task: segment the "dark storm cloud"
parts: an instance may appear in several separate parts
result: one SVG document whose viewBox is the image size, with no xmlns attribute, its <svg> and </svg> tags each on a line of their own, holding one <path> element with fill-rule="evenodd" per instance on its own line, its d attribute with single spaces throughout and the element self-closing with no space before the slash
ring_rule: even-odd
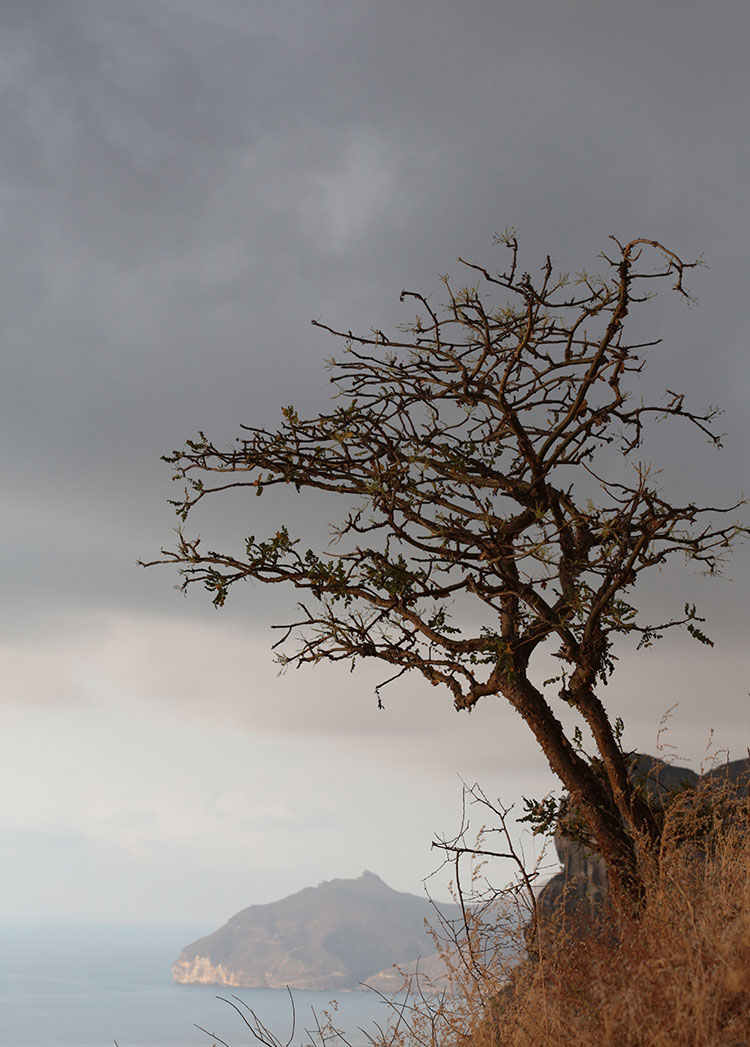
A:
<svg viewBox="0 0 750 1047">
<path fill-rule="evenodd" d="M 144 578 L 132 562 L 170 539 L 168 472 L 157 459 L 200 427 L 228 441 L 241 420 L 275 424 L 278 404 L 298 401 L 314 410 L 327 396 L 322 361 L 336 347 L 308 327 L 312 316 L 363 329 L 404 318 L 395 301 L 403 284 L 431 290 L 459 253 L 492 262 L 491 234 L 508 223 L 520 224 L 531 267 L 549 250 L 562 268 L 593 266 L 608 234 L 659 236 L 689 256 L 704 250 L 713 268 L 694 279 L 703 305 L 693 312 L 656 308 L 653 324 L 670 342 L 652 372 L 672 382 L 675 367 L 700 398 L 726 404 L 731 441 L 724 463 L 727 497 L 742 487 L 744 406 L 748 391 L 742 312 L 748 148 L 744 43 L 750 18 L 744 5 L 548 2 L 395 3 L 49 2 L 6 5 L 0 15 L 3 257 L 0 263 L 0 303 L 4 320 L 2 414 L 6 500 L 6 609 L 18 630 L 43 605 L 48 629 L 58 607 L 174 607 L 166 576 Z M 215 524 L 220 535 L 245 526 L 245 509 Z"/>
</svg>

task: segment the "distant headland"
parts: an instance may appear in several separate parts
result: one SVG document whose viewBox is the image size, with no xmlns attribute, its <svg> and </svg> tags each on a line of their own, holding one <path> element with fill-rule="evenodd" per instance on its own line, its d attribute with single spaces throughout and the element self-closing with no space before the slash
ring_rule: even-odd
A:
<svg viewBox="0 0 750 1047">
<path fill-rule="evenodd" d="M 434 909 L 427 898 L 392 890 L 376 875 L 366 870 L 359 878 L 327 880 L 316 887 L 308 887 L 282 900 L 241 910 L 215 932 L 186 946 L 171 969 L 175 982 L 255 988 L 327 989 L 356 989 L 367 983 L 387 992 L 400 987 L 401 979 L 394 965 L 412 969 L 418 960 L 421 968 L 437 975 L 438 959 L 426 923 L 435 921 Z M 441 911 L 452 917 L 454 906 L 441 906 Z"/>
</svg>

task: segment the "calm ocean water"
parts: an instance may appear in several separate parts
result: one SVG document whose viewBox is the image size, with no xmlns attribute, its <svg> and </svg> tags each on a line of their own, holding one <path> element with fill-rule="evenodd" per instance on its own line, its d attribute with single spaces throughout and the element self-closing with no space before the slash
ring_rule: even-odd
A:
<svg viewBox="0 0 750 1047">
<path fill-rule="evenodd" d="M 236 992 L 258 1015 L 268 1028 L 285 1042 L 290 1032 L 291 1014 L 288 995 L 282 990 L 227 990 L 216 987 L 174 985 L 169 969 L 183 945 L 205 933 L 207 928 L 163 929 L 0 926 L 0 1047 L 112 1047 L 115 1041 L 122 1047 L 210 1047 L 215 1041 L 194 1027 L 196 1022 L 234 1047 L 256 1042 L 233 1010 L 215 997 Z M 358 1027 L 372 1028 L 374 1020 L 384 1024 L 388 1018 L 387 1007 L 370 992 L 294 992 L 298 1024 L 294 1044 L 309 1042 L 304 1029 L 313 1027 L 312 1007 L 319 1015 L 333 997 L 338 1003 L 337 1025 L 346 1031 L 354 1047 L 367 1043 Z"/>
</svg>

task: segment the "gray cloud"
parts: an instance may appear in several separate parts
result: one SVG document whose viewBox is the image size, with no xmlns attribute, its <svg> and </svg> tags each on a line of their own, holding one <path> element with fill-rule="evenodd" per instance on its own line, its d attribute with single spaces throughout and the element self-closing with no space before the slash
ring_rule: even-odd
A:
<svg viewBox="0 0 750 1047">
<path fill-rule="evenodd" d="M 279 4 L 270 9 L 242 4 L 96 3 L 14 5 L 3 13 L 4 147 L 0 177 L 5 249 L 0 274 L 4 334 L 2 417 L 6 483 L 13 492 L 8 579 L 21 606 L 38 585 L 48 608 L 57 598 L 115 602 L 153 601 L 153 588 L 131 574 L 132 559 L 168 539 L 167 474 L 157 459 L 200 426 L 228 441 L 242 419 L 275 424 L 278 404 L 294 400 L 314 411 L 327 397 L 322 359 L 336 347 L 308 326 L 312 316 L 363 328 L 404 318 L 395 301 L 402 285 L 435 289 L 437 271 L 457 271 L 456 253 L 491 260 L 490 234 L 508 221 L 520 224 L 531 266 L 549 249 L 561 266 L 592 266 L 609 233 L 659 235 L 688 255 L 705 250 L 713 269 L 694 278 L 704 305 L 692 312 L 659 305 L 651 326 L 669 339 L 651 366 L 660 381 L 680 380 L 709 399 L 726 402 L 731 443 L 722 465 L 731 491 L 741 486 L 746 370 L 739 298 L 746 251 L 736 216 L 744 212 L 747 159 L 743 33 L 746 9 L 727 3 L 718 19 L 697 4 L 612 6 L 583 3 L 438 4 Z"/>
<path fill-rule="evenodd" d="M 608 236 L 655 235 L 688 257 L 704 252 L 711 268 L 694 273 L 700 306 L 688 309 L 663 297 L 645 308 L 640 330 L 665 338 L 652 356 L 646 378 L 657 387 L 676 383 L 699 402 L 726 406 L 727 449 L 719 455 L 658 430 L 653 457 L 684 498 L 730 499 L 747 485 L 746 241 L 748 151 L 745 43 L 750 23 L 747 4 L 592 0 L 27 0 L 0 12 L 0 314 L 2 317 L 3 628 L 13 684 L 5 698 L 81 700 L 83 668 L 108 654 L 136 688 L 139 668 L 169 688 L 147 635 L 174 637 L 183 624 L 210 663 L 244 627 L 257 654 L 293 599 L 248 588 L 220 618 L 196 595 L 185 603 L 172 593 L 170 573 L 136 571 L 134 561 L 170 541 L 174 518 L 163 500 L 172 494 L 160 456 L 200 428 L 228 443 L 241 421 L 274 426 L 282 403 L 315 412 L 329 397 L 323 359 L 338 348 L 308 324 L 313 317 L 342 327 L 388 327 L 409 317 L 397 300 L 403 286 L 439 294 L 439 273 L 460 277 L 457 255 L 501 266 L 491 234 L 517 224 L 529 269 L 549 252 L 561 268 L 595 268 Z M 711 664 L 688 659 L 694 683 L 692 693 L 684 695 L 692 726 L 684 728 L 692 753 L 702 729 L 702 716 L 739 731 L 743 710 L 744 602 L 750 562 L 746 548 L 729 573 L 737 580 L 705 588 L 722 646 Z M 361 733 L 369 712 L 339 713 L 340 691 L 296 674 L 277 705 L 284 717 L 253 704 L 230 681 L 202 711 L 199 686 L 184 700 L 199 716 L 216 711 L 242 725 L 283 731 L 285 715 L 302 731 Z M 200 519 L 216 545 L 290 518 L 314 535 L 336 513 L 326 504 L 239 498 Z M 623 667 L 622 701 L 630 701 L 637 738 L 649 739 L 648 668 Z M 378 731 L 381 757 L 406 765 L 411 757 L 382 738 L 415 735 L 434 695 Z M 436 767 L 452 737 L 448 695 L 432 736 L 433 756 L 419 758 Z M 697 590 L 691 578 L 668 576 L 668 595 L 678 603 Z M 309 687 L 319 703 L 315 712 L 292 712 L 294 692 Z M 122 625 L 134 649 L 129 670 L 110 638 Z M 727 692 L 706 711 L 704 689 Z M 691 690 L 691 673 L 676 673 L 677 690 Z M 651 680 L 671 690 L 663 665 Z M 657 605 L 664 589 L 643 596 Z"/>
</svg>

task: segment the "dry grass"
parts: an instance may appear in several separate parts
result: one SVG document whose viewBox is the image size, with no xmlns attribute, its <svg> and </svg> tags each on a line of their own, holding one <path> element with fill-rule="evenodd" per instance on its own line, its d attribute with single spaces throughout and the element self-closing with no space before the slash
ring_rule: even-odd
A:
<svg viewBox="0 0 750 1047">
<path fill-rule="evenodd" d="M 561 930 L 534 972 L 521 979 L 504 1015 L 480 1038 L 515 1047 L 572 1044 L 608 1047 L 723 1047 L 732 1043 L 750 1042 L 750 843 L 746 833 L 732 832 L 703 864 L 671 856 L 650 893 L 644 914 L 638 922 L 620 920 L 618 946 L 604 940 L 570 941 Z"/>
<path fill-rule="evenodd" d="M 750 1047 L 750 807 L 746 799 L 717 802 L 715 790 L 711 798 L 674 808 L 668 815 L 663 849 L 650 880 L 646 905 L 639 919 L 619 917 L 597 936 L 574 934 L 562 922 L 544 928 L 539 958 L 509 970 L 507 960 L 481 947 L 482 932 L 478 927 L 468 929 L 474 945 L 449 954 L 451 974 L 447 993 L 431 993 L 426 985 L 413 985 L 410 1005 L 390 1042 L 397 1047 L 647 1047 Z"/>
<path fill-rule="evenodd" d="M 418 974 L 408 979 L 408 993 L 393 1000 L 390 1026 L 364 1031 L 372 1047 L 750 1047 L 750 798 L 712 787 L 673 804 L 666 816 L 663 846 L 649 879 L 646 904 L 638 919 L 612 916 L 596 933 L 583 934 L 573 921 L 547 922 L 535 937 L 536 959 L 525 958 L 524 929 L 529 916 L 505 895 L 479 906 L 467 907 L 465 928 L 443 937 L 442 953 L 448 975 L 437 986 Z M 325 1014 L 305 1041 L 313 1047 L 351 1047 L 351 1041 L 337 1028 L 335 1012 Z M 233 1006 L 261 1047 L 288 1047 L 240 1000 Z M 507 954 L 508 930 L 516 936 L 516 957 Z M 502 950 L 495 930 L 498 919 L 504 923 Z M 480 865 L 473 884 L 485 884 Z M 230 1045 L 214 1036 L 213 1043 Z"/>
</svg>

